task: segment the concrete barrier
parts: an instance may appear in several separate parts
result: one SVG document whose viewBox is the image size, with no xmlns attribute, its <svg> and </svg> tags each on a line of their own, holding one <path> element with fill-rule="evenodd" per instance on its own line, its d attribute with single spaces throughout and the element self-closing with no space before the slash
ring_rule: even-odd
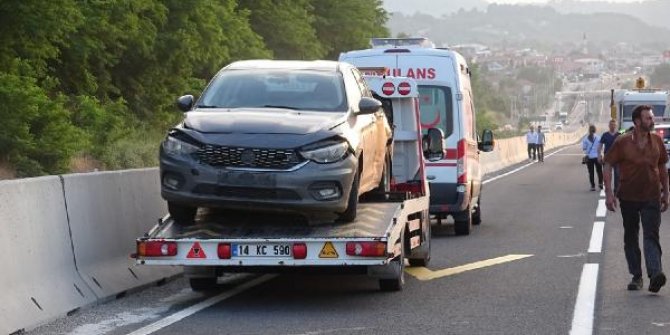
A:
<svg viewBox="0 0 670 335">
<path fill-rule="evenodd" d="M 65 196 L 67 203 L 75 255 L 81 275 L 100 299 L 114 296 L 136 287 L 178 274 L 183 270 L 179 267 L 136 266 L 129 255 L 135 251 L 135 239 L 148 231 L 166 211 L 166 206 L 160 195 L 158 168 L 147 169 L 64 175 L 63 179 Z"/>
<path fill-rule="evenodd" d="M 527 144 L 524 136 L 496 140 L 496 146 L 493 152 L 481 154 L 481 168 L 482 174 L 485 174 L 497 171 L 522 162 L 528 159 L 527 152 Z M 545 153 L 549 150 L 575 143 L 586 133 L 586 127 L 571 133 L 550 133 L 546 134 L 547 143 L 545 146 Z"/>
<path fill-rule="evenodd" d="M 0 181 L 0 267 L 2 271 L 0 278 L 0 334 L 9 334 L 65 315 L 70 311 L 95 301 L 96 297 L 77 272 L 70 237 L 61 181 L 57 176 L 5 181 Z"/>
</svg>

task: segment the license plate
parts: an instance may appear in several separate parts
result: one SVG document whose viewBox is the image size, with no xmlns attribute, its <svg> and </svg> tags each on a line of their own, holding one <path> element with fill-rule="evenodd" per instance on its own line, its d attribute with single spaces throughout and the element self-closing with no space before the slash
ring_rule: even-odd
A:
<svg viewBox="0 0 670 335">
<path fill-rule="evenodd" d="M 276 187 L 276 176 L 272 173 L 267 173 L 231 171 L 220 171 L 218 177 L 218 184 L 224 186 L 236 186 L 259 187 Z"/>
<path fill-rule="evenodd" d="M 232 256 L 235 257 L 292 257 L 290 244 L 257 243 L 251 244 L 244 243 L 246 244 L 232 244 Z"/>
</svg>

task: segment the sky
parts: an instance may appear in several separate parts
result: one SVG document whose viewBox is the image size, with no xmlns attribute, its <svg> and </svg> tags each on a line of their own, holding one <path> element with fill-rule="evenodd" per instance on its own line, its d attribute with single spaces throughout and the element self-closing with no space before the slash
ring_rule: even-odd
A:
<svg viewBox="0 0 670 335">
<path fill-rule="evenodd" d="M 549 2 L 547 1 L 549 0 L 487 0 L 488 2 L 503 3 L 511 3 L 515 4 L 522 3 L 536 3 L 536 4 Z M 577 0 L 580 1 L 595 1 L 608 2 L 627 3 L 631 3 L 645 1 L 643 0 Z"/>
</svg>

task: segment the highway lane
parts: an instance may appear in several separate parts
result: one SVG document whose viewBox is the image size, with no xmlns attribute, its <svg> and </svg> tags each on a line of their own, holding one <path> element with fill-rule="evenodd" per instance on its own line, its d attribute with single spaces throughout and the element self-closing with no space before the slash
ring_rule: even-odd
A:
<svg viewBox="0 0 670 335">
<path fill-rule="evenodd" d="M 482 225 L 474 228 L 470 236 L 454 236 L 450 226 L 435 229 L 440 234 L 432 239 L 433 259 L 428 267 L 437 278 L 425 281 L 408 274 L 405 290 L 395 293 L 378 293 L 376 280 L 357 276 L 328 276 L 280 275 L 232 296 L 157 330 L 152 334 L 404 334 L 411 333 L 434 334 L 568 334 L 573 326 L 573 319 L 582 272 L 586 262 L 600 265 L 593 334 L 668 333 L 667 287 L 658 295 L 624 291 L 628 277 L 621 247 L 618 214 L 607 214 L 603 253 L 588 253 L 594 221 L 601 220 L 596 214 L 600 193 L 589 191 L 586 168 L 579 163 L 580 153 L 577 146 L 571 146 L 539 163 L 532 164 L 517 172 L 487 183 L 484 187 Z M 86 308 L 76 314 L 36 329 L 27 334 L 128 334 L 152 324 L 216 296 L 191 292 L 182 277 L 161 287 L 148 289 L 102 305 Z M 525 257 L 439 277 L 443 270 L 511 255 L 525 255 Z M 230 292 L 256 276 L 238 276 L 236 281 L 222 292 Z M 664 230 L 663 239 L 666 247 L 670 241 L 670 231 Z M 641 316 L 630 317 L 630 309 L 638 310 Z"/>
</svg>

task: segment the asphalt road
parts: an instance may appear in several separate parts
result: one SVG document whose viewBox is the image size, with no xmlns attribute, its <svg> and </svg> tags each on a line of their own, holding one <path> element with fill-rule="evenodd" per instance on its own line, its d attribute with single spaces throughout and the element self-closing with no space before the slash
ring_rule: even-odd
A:
<svg viewBox="0 0 670 335">
<path fill-rule="evenodd" d="M 436 227 L 432 242 L 432 261 L 428 267 L 435 278 L 408 276 L 404 291 L 392 293 L 379 293 L 377 281 L 360 276 L 254 275 L 237 275 L 223 278 L 228 283 L 220 292 L 208 295 L 192 292 L 184 278 L 177 278 L 162 286 L 129 293 L 126 297 L 83 309 L 76 313 L 31 331 L 26 334 L 322 334 L 570 334 L 623 334 L 670 334 L 670 287 L 665 287 L 656 295 L 645 291 L 631 292 L 625 290 L 629 278 L 622 248 L 621 218 L 619 213 L 607 213 L 606 217 L 596 217 L 601 193 L 589 191 L 586 168 L 579 163 L 581 154 L 577 146 L 572 146 L 546 158 L 544 163 L 522 164 L 517 171 L 493 180 L 488 175 L 482 202 L 483 222 L 468 236 L 454 236 L 450 225 Z M 594 251 L 599 244 L 591 240 L 595 220 L 605 222 L 602 251 Z M 670 247 L 670 230 L 665 223 L 661 230 L 662 245 Z M 462 271 L 440 271 L 473 263 L 479 265 Z M 596 270 L 591 279 L 594 290 L 589 292 L 589 274 L 582 275 L 585 268 Z M 663 218 L 666 223 L 670 217 L 666 213 Z"/>
</svg>

